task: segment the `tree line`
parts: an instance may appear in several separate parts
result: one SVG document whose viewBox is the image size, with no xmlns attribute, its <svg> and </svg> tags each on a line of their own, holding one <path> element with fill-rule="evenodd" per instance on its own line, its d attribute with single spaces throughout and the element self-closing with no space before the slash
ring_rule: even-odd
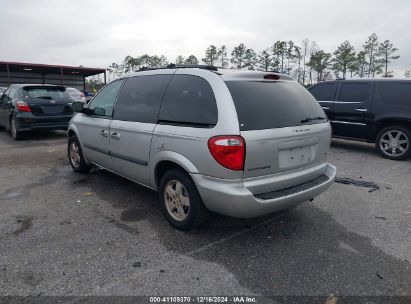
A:
<svg viewBox="0 0 411 304">
<path fill-rule="evenodd" d="M 194 55 L 184 56 L 179 54 L 173 63 L 178 64 L 204 64 L 227 68 L 269 71 L 274 71 L 290 75 L 303 84 L 311 84 L 315 82 L 337 78 L 359 77 L 358 78 L 381 76 L 389 78 L 394 76 L 389 67 L 391 63 L 399 58 L 398 50 L 390 40 L 379 41 L 378 35 L 373 32 L 358 51 L 348 40 L 342 42 L 333 53 L 329 53 L 321 49 L 316 42 L 305 39 L 298 44 L 293 41 L 276 41 L 273 45 L 258 52 L 242 43 L 232 49 L 230 55 L 225 45 L 219 46 L 211 45 L 205 50 L 204 57 L 199 59 Z M 171 63 L 164 55 L 151 55 L 145 54 L 138 57 L 126 56 L 120 64 L 112 63 L 107 69 L 109 74 L 112 78 L 147 67 L 147 68 L 164 66 Z M 404 75 L 411 78 L 411 72 L 408 68 Z"/>
</svg>

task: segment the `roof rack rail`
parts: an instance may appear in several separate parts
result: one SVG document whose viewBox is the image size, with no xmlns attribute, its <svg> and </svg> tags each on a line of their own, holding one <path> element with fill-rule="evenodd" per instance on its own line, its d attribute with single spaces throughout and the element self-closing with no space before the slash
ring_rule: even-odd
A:
<svg viewBox="0 0 411 304">
<path fill-rule="evenodd" d="M 188 68 L 196 68 L 208 70 L 213 71 L 218 71 L 218 68 L 214 66 L 208 65 L 187 64 L 182 64 L 178 65 L 174 64 L 168 64 L 167 66 L 163 67 L 154 67 L 156 68 L 148 67 L 143 67 L 138 70 L 141 71 L 146 71 L 162 69 L 169 69 Z"/>
<path fill-rule="evenodd" d="M 211 65 L 207 65 L 191 64 L 180 64 L 178 65 L 174 64 L 170 64 L 166 67 L 169 68 L 196 68 L 208 70 L 215 71 L 219 70 L 218 69 L 217 67 Z"/>
</svg>

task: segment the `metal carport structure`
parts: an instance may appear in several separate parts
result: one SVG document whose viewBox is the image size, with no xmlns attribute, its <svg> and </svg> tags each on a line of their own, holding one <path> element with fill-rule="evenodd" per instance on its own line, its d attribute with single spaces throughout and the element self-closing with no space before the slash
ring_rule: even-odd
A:
<svg viewBox="0 0 411 304">
<path fill-rule="evenodd" d="M 77 88 L 77 89 L 85 91 L 86 77 L 102 74 L 104 74 L 104 83 L 106 83 L 106 69 L 98 68 L 91 68 L 80 66 L 76 67 L 72 66 L 56 65 L 16 62 L 12 62 L 0 61 L 0 87 L 6 87 L 12 84 L 17 83 L 54 84 Z"/>
</svg>

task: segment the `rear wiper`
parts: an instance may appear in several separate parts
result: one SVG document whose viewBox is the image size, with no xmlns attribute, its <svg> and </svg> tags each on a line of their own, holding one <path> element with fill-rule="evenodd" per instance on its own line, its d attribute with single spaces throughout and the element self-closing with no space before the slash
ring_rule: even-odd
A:
<svg viewBox="0 0 411 304">
<path fill-rule="evenodd" d="M 50 100 L 53 98 L 50 96 L 38 96 L 33 98 L 40 99 L 46 99 Z"/>
<path fill-rule="evenodd" d="M 300 121 L 300 123 L 305 123 L 310 122 L 316 120 L 324 120 L 327 118 L 319 116 L 317 117 L 309 117 Z"/>
</svg>

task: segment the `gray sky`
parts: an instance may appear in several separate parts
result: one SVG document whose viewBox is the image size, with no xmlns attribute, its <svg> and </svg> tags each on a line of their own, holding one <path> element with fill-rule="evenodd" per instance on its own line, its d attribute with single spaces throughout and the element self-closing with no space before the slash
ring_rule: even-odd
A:
<svg viewBox="0 0 411 304">
<path fill-rule="evenodd" d="M 331 53 L 342 41 L 349 40 L 358 49 L 371 33 L 375 32 L 381 40 L 390 39 L 399 50 L 400 59 L 393 64 L 390 69 L 395 71 L 395 76 L 402 77 L 405 69 L 411 67 L 411 0 L 346 0 L 342 1 L 320 0 L 292 0 L 286 1 L 262 0 L 190 0 L 137 0 L 96 1 L 80 0 L 0 0 L 0 60 L 73 65 L 82 65 L 94 67 L 106 67 L 112 62 L 120 62 L 126 55 L 137 56 L 145 53 L 164 55 L 172 62 L 180 54 L 187 56 L 194 53 L 200 60 L 204 55 L 204 50 L 211 44 L 219 45 L 226 44 L 230 52 L 234 46 L 242 42 L 258 51 L 270 46 L 277 40 L 293 40 L 299 44 L 304 37 L 316 41 L 322 49 Z"/>
</svg>

